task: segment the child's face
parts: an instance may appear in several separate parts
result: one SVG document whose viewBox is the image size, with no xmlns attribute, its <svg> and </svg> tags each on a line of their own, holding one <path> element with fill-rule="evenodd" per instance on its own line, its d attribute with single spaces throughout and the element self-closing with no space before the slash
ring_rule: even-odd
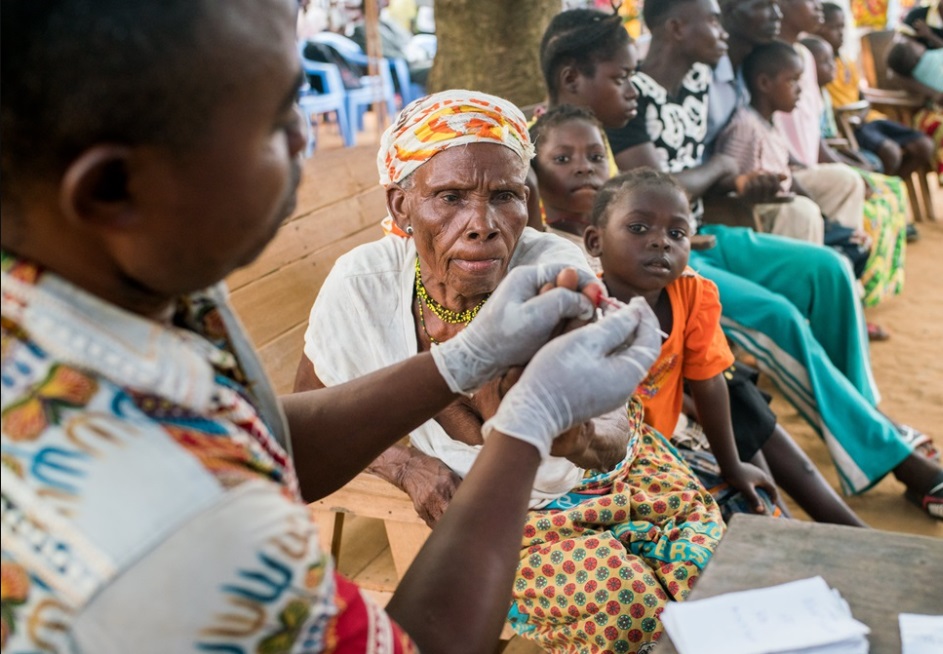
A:
<svg viewBox="0 0 943 654">
<path fill-rule="evenodd" d="M 603 137 L 597 126 L 582 119 L 574 119 L 557 125 L 543 132 L 537 145 L 536 169 L 541 200 L 547 205 L 561 211 L 586 215 L 590 213 L 597 191 L 609 176 L 609 162 Z"/>
<path fill-rule="evenodd" d="M 585 106 L 591 109 L 605 128 L 622 128 L 637 114 L 637 100 L 638 94 L 630 79 L 637 69 L 638 62 L 637 51 L 634 44 L 628 44 L 626 48 L 618 52 L 613 59 L 598 62 L 595 67 L 595 73 L 591 78 L 577 72 L 575 96 L 569 103 Z"/>
<path fill-rule="evenodd" d="M 824 86 L 830 83 L 834 80 L 836 73 L 834 54 L 830 45 L 821 42 L 820 46 L 813 50 L 816 67 L 817 79 L 820 87 Z"/>
<path fill-rule="evenodd" d="M 626 290 L 635 295 L 655 295 L 681 275 L 687 265 L 690 253 L 690 237 L 693 232 L 688 199 L 679 190 L 671 188 L 642 188 L 615 195 L 607 210 L 608 220 L 603 228 L 589 227 L 584 235 L 587 250 L 600 259 L 607 284 L 613 290 Z"/>
<path fill-rule="evenodd" d="M 801 94 L 800 79 L 803 73 L 803 65 L 798 56 L 790 56 L 786 66 L 771 78 L 767 78 L 762 90 L 766 93 L 772 111 L 791 112 L 796 106 Z"/>
<path fill-rule="evenodd" d="M 845 17 L 843 11 L 834 11 L 828 18 L 819 29 L 818 33 L 832 48 L 835 53 L 838 53 L 843 45 L 845 22 Z"/>
</svg>

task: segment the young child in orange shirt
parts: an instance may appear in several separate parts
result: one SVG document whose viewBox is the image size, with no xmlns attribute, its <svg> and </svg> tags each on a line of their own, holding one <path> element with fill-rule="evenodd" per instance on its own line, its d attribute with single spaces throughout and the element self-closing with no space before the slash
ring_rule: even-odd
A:
<svg viewBox="0 0 943 654">
<path fill-rule="evenodd" d="M 549 231 L 578 244 L 586 251 L 583 233 L 590 224 L 598 190 L 609 177 L 604 155 L 606 148 L 602 127 L 588 109 L 559 104 L 541 116 L 530 129 L 537 156 L 532 161 L 542 202 L 547 212 Z M 738 363 L 723 372 L 723 379 L 727 384 L 734 435 L 741 460 L 754 462 L 762 467 L 768 464 L 775 481 L 815 520 L 857 526 L 865 525 L 829 485 L 768 408 L 766 399 L 754 385 L 753 370 Z M 736 505 L 738 510 L 751 510 L 731 489 L 717 488 L 716 465 L 700 451 L 682 450 L 682 454 L 704 483 L 711 487 L 726 514 Z M 678 409 L 673 404 L 667 409 L 673 418 L 656 420 L 665 438 L 671 438 L 679 417 Z M 597 272 L 601 271 L 599 261 L 587 253 L 590 265 Z M 691 413 L 690 402 L 686 397 L 686 413 Z"/>
<path fill-rule="evenodd" d="M 695 229 L 687 196 L 672 176 L 647 168 L 640 168 L 608 181 L 597 194 L 589 227 L 583 232 L 587 251 L 601 261 L 604 282 L 611 296 L 625 302 L 642 295 L 654 310 L 667 337 L 662 346 L 661 355 L 638 390 L 645 407 L 645 420 L 662 434 L 671 434 L 681 413 L 686 380 L 700 420 L 724 480 L 743 493 L 759 513 L 766 509 L 756 489 L 763 488 L 775 499 L 777 487 L 764 471 L 739 459 L 731 422 L 728 390 L 723 374 L 735 361 L 720 326 L 721 307 L 716 286 L 687 267 L 690 250 L 690 238 Z"/>
</svg>

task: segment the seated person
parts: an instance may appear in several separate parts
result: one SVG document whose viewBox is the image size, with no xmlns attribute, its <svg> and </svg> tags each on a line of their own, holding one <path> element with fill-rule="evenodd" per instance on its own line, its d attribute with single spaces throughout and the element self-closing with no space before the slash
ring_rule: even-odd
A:
<svg viewBox="0 0 943 654">
<path fill-rule="evenodd" d="M 537 152 L 532 164 L 548 220 L 547 231 L 578 244 L 585 250 L 583 234 L 590 224 L 597 193 L 609 177 L 604 136 L 600 125 L 589 110 L 571 105 L 556 105 L 541 116 L 529 130 Z M 723 371 L 720 380 L 729 386 L 729 400 L 733 431 L 740 459 L 766 468 L 768 462 L 774 478 L 815 520 L 859 526 L 864 524 L 832 489 L 784 429 L 777 422 L 764 397 L 750 378 L 751 370 L 739 363 Z M 716 462 L 705 461 L 704 453 L 687 450 L 683 444 L 674 443 L 704 484 L 712 491 L 725 514 L 738 510 L 754 511 L 741 495 L 733 496 L 729 487 L 718 478 Z M 669 410 L 663 420 L 653 420 L 653 407 L 646 407 L 646 421 L 673 441 L 678 433 L 678 412 Z M 595 271 L 601 272 L 600 259 L 587 253 L 588 262 Z"/>
<path fill-rule="evenodd" d="M 906 228 L 906 207 L 904 182 L 898 177 L 870 171 L 872 165 L 860 151 L 846 144 L 832 148 L 842 160 L 855 168 L 868 184 L 870 195 L 864 206 L 864 229 L 868 237 L 871 250 L 870 255 L 857 248 L 853 242 L 830 242 L 834 247 L 838 247 L 855 262 L 857 274 L 864 288 L 863 302 L 867 306 L 875 306 L 885 299 L 899 294 L 903 290 L 904 274 L 904 257 L 908 235 Z M 802 40 L 802 44 L 812 53 L 815 60 L 817 78 L 822 89 L 822 113 L 820 124 L 822 138 L 835 138 L 840 136 L 832 111 L 830 97 L 824 88 L 834 76 L 834 55 L 830 45 L 821 37 L 811 36 Z"/>
<path fill-rule="evenodd" d="M 856 273 L 860 273 L 867 258 L 869 242 L 867 235 L 861 230 L 851 231 L 826 219 L 827 212 L 838 208 L 826 203 L 831 199 L 827 196 L 819 201 L 825 206 L 816 203 L 816 193 L 807 191 L 791 171 L 789 144 L 772 123 L 775 112 L 790 112 L 795 108 L 799 95 L 799 80 L 803 74 L 801 59 L 792 47 L 779 41 L 757 45 L 744 60 L 742 74 L 750 94 L 750 105 L 738 109 L 728 125 L 718 136 L 714 148 L 715 153 L 732 156 L 737 162 L 742 172 L 760 167 L 780 175 L 783 179 L 783 190 L 798 195 L 790 202 L 757 205 L 756 210 L 768 232 L 785 236 L 800 237 L 792 220 L 795 207 L 808 206 L 800 208 L 800 212 L 817 212 L 819 217 L 818 243 L 836 244 L 835 236 L 839 233 L 846 237 L 849 255 L 856 267 Z"/>
<path fill-rule="evenodd" d="M 935 167 L 942 185 L 943 183 L 943 95 L 927 86 L 909 77 L 897 75 L 894 82 L 915 95 L 926 100 L 925 106 L 919 109 L 914 116 L 913 126 L 926 134 L 933 140 L 935 148 Z M 943 47 L 943 22 L 939 0 L 932 0 L 928 4 L 913 9 L 908 13 L 900 30 L 902 34 L 913 37 L 928 49 L 938 49 Z"/>
<path fill-rule="evenodd" d="M 940 0 L 922 0 L 918 5 L 912 8 L 903 19 L 903 24 L 913 30 L 915 38 L 928 48 L 932 49 L 943 47 L 943 17 Z"/>
<path fill-rule="evenodd" d="M 522 113 L 510 103 L 488 94 L 448 90 L 411 103 L 382 137 L 378 164 L 391 218 L 405 237 L 392 234 L 342 255 L 328 276 L 312 308 L 296 387 L 332 386 L 423 351 L 438 352 L 466 329 L 507 271 L 528 263 L 565 263 L 588 271 L 582 252 L 570 243 L 527 227 L 526 176 L 533 150 Z M 663 633 L 658 616 L 667 602 L 684 598 L 715 547 L 723 527 L 719 508 L 663 438 L 643 423 L 641 403 L 633 398 L 624 410 L 605 421 L 587 421 L 557 442 L 534 484 L 509 619 L 518 633 L 550 650 L 574 649 L 582 642 L 603 649 L 635 652 Z M 486 427 L 505 388 L 494 383 L 409 432 L 411 446 L 391 447 L 369 469 L 407 492 L 426 521 L 435 524 L 482 447 L 482 425 Z M 581 580 L 583 558 L 600 567 L 591 583 Z M 551 605 L 543 590 L 548 585 L 557 590 Z"/>
<path fill-rule="evenodd" d="M 750 104 L 737 108 L 726 127 L 717 135 L 713 150 L 717 154 L 731 156 L 737 163 L 740 172 L 761 168 L 780 175 L 783 202 L 756 205 L 755 209 L 767 233 L 796 238 L 821 245 L 824 241 L 824 221 L 821 209 L 813 197 L 792 174 L 789 146 L 785 138 L 772 124 L 773 114 L 778 111 L 793 111 L 799 96 L 797 81 L 802 73 L 801 62 L 790 46 L 775 41 L 756 46 L 745 59 L 743 65 L 743 78 L 750 95 Z M 781 59 L 774 67 L 769 57 L 763 57 L 762 52 L 784 51 Z M 817 215 L 818 219 L 811 221 L 795 221 L 792 214 L 798 211 L 803 214 Z"/>
<path fill-rule="evenodd" d="M 794 159 L 794 165 L 809 168 L 810 186 L 816 182 L 815 177 L 824 165 L 857 177 L 863 191 L 867 186 L 867 199 L 860 212 L 853 214 L 845 212 L 828 215 L 832 219 L 854 231 L 863 229 L 874 243 L 860 278 L 864 291 L 862 300 L 865 306 L 873 306 L 901 292 L 904 279 L 903 269 L 907 235 L 906 226 L 907 222 L 905 192 L 899 179 L 882 176 L 869 170 L 870 165 L 857 159 L 855 168 L 822 138 L 823 94 L 819 86 L 815 56 L 799 41 L 802 33 L 814 34 L 822 24 L 822 16 L 811 3 L 800 0 L 783 0 L 780 4 L 783 16 L 780 39 L 794 47 L 804 66 L 799 82 L 803 90 L 793 112 L 779 112 L 774 115 L 774 124 L 785 135 Z M 869 329 L 869 335 L 876 340 L 887 338 L 889 334 L 875 325 Z"/>
<path fill-rule="evenodd" d="M 854 128 L 854 135 L 861 149 L 872 153 L 879 158 L 884 174 L 896 175 L 906 179 L 915 171 L 931 168 L 933 161 L 933 143 L 928 136 L 910 127 L 888 119 L 879 112 L 869 109 L 862 123 Z M 824 21 L 817 34 L 830 44 L 834 52 L 835 71 L 833 80 L 824 86 L 834 108 L 858 102 L 861 98 L 861 80 L 856 62 L 841 56 L 840 51 L 844 43 L 845 15 L 841 6 L 831 2 L 826 2 L 822 4 Z"/>
<path fill-rule="evenodd" d="M 931 97 L 937 98 L 943 95 L 943 48 L 939 47 L 931 49 L 916 39 L 906 35 L 896 41 L 887 52 L 887 64 L 889 68 L 902 77 L 912 79 L 931 91 Z"/>
</svg>

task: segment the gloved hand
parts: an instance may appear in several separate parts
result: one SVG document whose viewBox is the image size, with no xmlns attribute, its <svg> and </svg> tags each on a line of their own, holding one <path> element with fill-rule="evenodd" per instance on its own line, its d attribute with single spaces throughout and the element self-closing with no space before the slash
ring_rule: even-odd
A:
<svg viewBox="0 0 943 654">
<path fill-rule="evenodd" d="M 512 366 L 525 364 L 551 337 L 553 331 L 563 320 L 573 318 L 589 319 L 593 314 L 594 308 L 588 298 L 579 292 L 558 287 L 539 295 L 540 288 L 545 284 L 554 282 L 561 271 L 569 266 L 563 264 L 537 265 L 514 268 L 499 285 L 474 320 L 458 335 L 441 344 L 432 347 L 431 353 L 439 371 L 453 392 L 467 394 Z M 579 289 L 598 281 L 587 271 L 580 271 Z"/>
<path fill-rule="evenodd" d="M 545 458 L 555 438 L 575 425 L 615 409 L 626 402 L 658 357 L 661 346 L 658 322 L 644 298 L 635 298 L 627 305 L 596 322 L 554 339 L 539 351 L 529 363 L 517 384 L 510 389 L 493 418 L 483 425 L 485 438 L 494 430 L 533 444 Z"/>
</svg>

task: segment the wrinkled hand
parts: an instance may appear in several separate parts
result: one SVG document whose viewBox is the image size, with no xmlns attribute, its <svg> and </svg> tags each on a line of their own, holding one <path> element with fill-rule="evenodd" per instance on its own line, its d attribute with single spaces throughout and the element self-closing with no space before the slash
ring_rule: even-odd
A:
<svg viewBox="0 0 943 654">
<path fill-rule="evenodd" d="M 580 465 L 581 458 L 592 442 L 595 432 L 592 421 L 587 421 L 571 428 L 559 435 L 553 442 L 550 452 L 550 456 L 563 457 L 568 459 L 577 465 L 584 466 Z"/>
<path fill-rule="evenodd" d="M 514 366 L 502 375 L 491 380 L 484 385 L 470 398 L 464 400 L 469 406 L 475 410 L 480 417 L 482 422 L 489 420 L 497 411 L 501 402 L 508 391 L 519 379 L 524 370 L 523 366 Z"/>
<path fill-rule="evenodd" d="M 513 269 L 500 284 L 473 322 L 455 337 L 432 348 L 432 355 L 440 372 L 452 391 L 458 393 L 468 393 L 514 365 L 524 365 L 550 338 L 561 321 L 578 317 L 591 318 L 594 307 L 588 296 L 562 286 L 540 293 L 542 287 L 555 281 L 566 266 L 555 265 L 523 266 Z M 579 271 L 579 289 L 599 287 L 598 280 L 586 271 Z"/>
<path fill-rule="evenodd" d="M 657 319 L 644 299 L 636 298 L 626 306 L 607 315 L 597 322 L 577 329 L 555 339 L 541 349 L 525 369 L 518 383 L 509 390 L 494 417 L 483 425 L 484 437 L 496 430 L 534 445 L 544 458 L 549 454 L 553 440 L 569 429 L 594 417 L 613 410 L 623 404 L 646 375 L 659 354 L 661 345 Z"/>
<path fill-rule="evenodd" d="M 737 195 L 752 203 L 767 203 L 775 201 L 782 190 L 781 183 L 786 180 L 787 176 L 780 173 L 774 173 L 761 170 L 756 170 L 735 177 L 734 185 Z"/>
<path fill-rule="evenodd" d="M 761 488 L 765 489 L 774 504 L 778 499 L 778 492 L 776 486 L 766 473 L 752 464 L 741 462 L 734 470 L 722 470 L 723 478 L 732 486 L 744 494 L 746 498 L 754 507 L 755 513 L 766 513 L 766 506 L 759 496 L 756 489 Z"/>
<path fill-rule="evenodd" d="M 460 477 L 437 458 L 421 455 L 417 452 L 407 465 L 398 484 L 410 497 L 418 514 L 430 528 L 434 528 L 436 523 L 446 510 L 461 481 Z"/>
</svg>

